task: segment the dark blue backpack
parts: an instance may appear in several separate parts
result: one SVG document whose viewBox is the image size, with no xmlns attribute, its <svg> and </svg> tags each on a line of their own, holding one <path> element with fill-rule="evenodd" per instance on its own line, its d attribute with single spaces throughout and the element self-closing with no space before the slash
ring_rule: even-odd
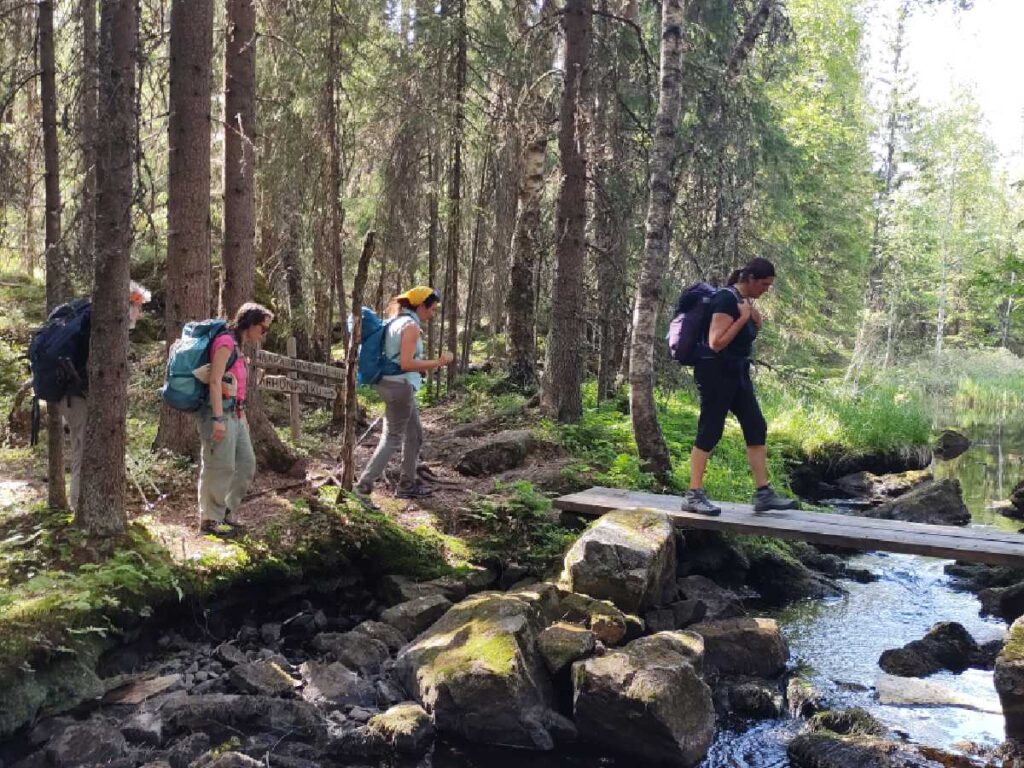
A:
<svg viewBox="0 0 1024 768">
<path fill-rule="evenodd" d="M 684 366 L 694 366 L 698 360 L 713 354 L 707 343 L 710 322 L 709 307 L 712 298 L 718 293 L 719 289 L 705 282 L 699 282 L 683 290 L 677 302 L 675 312 L 666 337 L 668 341 L 670 353 L 675 361 Z"/>
<path fill-rule="evenodd" d="M 361 336 L 358 360 L 357 383 L 361 385 L 370 385 L 378 383 L 383 376 L 401 374 L 401 368 L 397 361 L 389 358 L 385 352 L 385 341 L 387 334 L 387 329 L 396 318 L 384 322 L 372 308 L 364 306 L 361 312 Z"/>
<path fill-rule="evenodd" d="M 91 309 L 91 301 L 86 297 L 56 307 L 49 315 L 46 322 L 34 333 L 29 346 L 28 355 L 32 376 L 32 383 L 36 399 L 52 403 L 60 401 L 70 394 L 79 395 L 84 394 L 87 384 L 87 366 Z"/>
</svg>

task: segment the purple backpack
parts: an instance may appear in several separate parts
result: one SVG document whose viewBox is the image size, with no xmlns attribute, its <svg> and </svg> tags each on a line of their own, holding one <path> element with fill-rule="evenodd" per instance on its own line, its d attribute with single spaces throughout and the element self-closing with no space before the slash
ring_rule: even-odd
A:
<svg viewBox="0 0 1024 768">
<path fill-rule="evenodd" d="M 720 289 L 705 282 L 699 282 L 685 289 L 677 301 L 674 317 L 670 324 L 667 337 L 672 358 L 681 365 L 692 366 L 702 357 L 708 355 L 707 337 L 710 318 L 708 312 L 711 299 Z"/>
</svg>

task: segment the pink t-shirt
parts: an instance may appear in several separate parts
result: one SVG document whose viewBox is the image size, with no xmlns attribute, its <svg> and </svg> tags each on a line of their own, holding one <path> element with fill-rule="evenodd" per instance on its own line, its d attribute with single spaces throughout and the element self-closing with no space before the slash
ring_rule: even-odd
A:
<svg viewBox="0 0 1024 768">
<path fill-rule="evenodd" d="M 246 397 L 247 371 L 245 357 L 239 352 L 238 356 L 233 366 L 227 370 L 233 374 L 237 385 L 237 401 L 244 401 Z M 211 361 L 218 349 L 226 348 L 230 351 L 236 347 L 235 340 L 233 334 L 227 333 L 223 333 L 215 338 L 211 345 L 210 351 Z"/>
</svg>

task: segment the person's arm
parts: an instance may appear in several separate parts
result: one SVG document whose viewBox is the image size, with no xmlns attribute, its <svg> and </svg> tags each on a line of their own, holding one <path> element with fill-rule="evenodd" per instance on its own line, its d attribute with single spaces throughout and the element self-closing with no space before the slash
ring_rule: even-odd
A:
<svg viewBox="0 0 1024 768">
<path fill-rule="evenodd" d="M 212 357 L 210 367 L 209 390 L 209 398 L 214 420 L 212 435 L 214 442 L 222 439 L 227 430 L 224 422 L 223 403 L 223 379 L 231 352 L 230 347 L 218 347 Z"/>
<path fill-rule="evenodd" d="M 709 331 L 709 345 L 714 352 L 720 352 L 731 343 L 750 318 L 751 314 L 750 303 L 745 301 L 739 304 L 739 317 L 735 319 L 727 313 L 716 312 L 713 316 Z"/>
<path fill-rule="evenodd" d="M 420 328 L 414 323 L 409 323 L 402 331 L 400 339 L 400 346 L 399 365 L 403 372 L 427 372 L 437 369 L 451 362 L 453 356 L 448 352 L 441 352 L 441 358 L 425 360 L 415 360 L 415 354 L 417 343 L 420 337 Z"/>
</svg>

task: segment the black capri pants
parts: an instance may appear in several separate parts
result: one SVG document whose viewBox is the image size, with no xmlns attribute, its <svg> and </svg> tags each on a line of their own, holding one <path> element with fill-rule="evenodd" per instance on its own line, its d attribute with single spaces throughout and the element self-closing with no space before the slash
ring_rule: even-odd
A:
<svg viewBox="0 0 1024 768">
<path fill-rule="evenodd" d="M 736 415 L 742 429 L 747 447 L 766 445 L 767 425 L 758 403 L 750 376 L 750 359 L 721 356 L 698 361 L 694 368 L 694 377 L 700 397 L 700 412 L 695 447 L 710 453 L 718 443 L 723 433 L 726 416 L 730 410 Z"/>
</svg>

